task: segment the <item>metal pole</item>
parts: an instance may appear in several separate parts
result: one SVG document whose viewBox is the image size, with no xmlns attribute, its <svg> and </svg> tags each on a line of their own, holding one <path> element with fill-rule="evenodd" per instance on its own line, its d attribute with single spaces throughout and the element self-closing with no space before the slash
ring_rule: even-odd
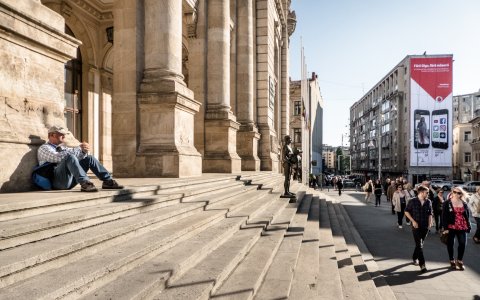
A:
<svg viewBox="0 0 480 300">
<path fill-rule="evenodd" d="M 381 177 L 381 168 L 382 164 L 381 151 L 382 148 L 381 143 L 381 125 L 383 117 L 383 115 L 380 115 L 379 129 L 378 132 L 378 152 L 379 156 L 378 163 L 378 178 L 380 181 Z"/>
</svg>

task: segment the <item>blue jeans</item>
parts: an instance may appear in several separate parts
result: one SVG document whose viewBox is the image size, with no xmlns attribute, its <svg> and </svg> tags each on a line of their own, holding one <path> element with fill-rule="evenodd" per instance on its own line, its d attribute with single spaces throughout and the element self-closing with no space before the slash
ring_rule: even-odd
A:
<svg viewBox="0 0 480 300">
<path fill-rule="evenodd" d="M 448 229 L 449 233 L 448 232 L 448 237 L 447 248 L 450 260 L 454 260 L 454 247 L 455 237 L 457 237 L 458 246 L 457 257 L 458 260 L 463 260 L 463 256 L 465 251 L 466 243 L 467 238 L 466 240 L 467 235 L 466 231 L 462 230 L 456 230 Z"/>
<path fill-rule="evenodd" d="M 109 172 L 105 168 L 94 156 L 88 155 L 83 159 L 79 160 L 76 156 L 70 154 L 56 166 L 54 173 L 53 188 L 59 190 L 70 189 L 79 183 L 90 181 L 86 173 L 89 169 L 102 181 L 110 180 L 112 178 Z"/>
</svg>

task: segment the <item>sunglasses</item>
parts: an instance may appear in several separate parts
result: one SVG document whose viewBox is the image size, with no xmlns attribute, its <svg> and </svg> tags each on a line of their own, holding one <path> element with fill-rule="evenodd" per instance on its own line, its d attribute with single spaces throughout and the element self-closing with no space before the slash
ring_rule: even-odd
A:
<svg viewBox="0 0 480 300">
<path fill-rule="evenodd" d="M 454 194 L 462 195 L 462 192 L 456 191 L 452 191 L 453 195 Z"/>
</svg>

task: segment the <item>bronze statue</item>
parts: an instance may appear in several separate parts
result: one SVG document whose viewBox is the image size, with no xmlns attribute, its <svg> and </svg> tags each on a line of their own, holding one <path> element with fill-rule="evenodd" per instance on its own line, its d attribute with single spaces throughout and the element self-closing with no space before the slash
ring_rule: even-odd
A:
<svg viewBox="0 0 480 300">
<path fill-rule="evenodd" d="M 284 184 L 284 196 L 294 196 L 294 194 L 289 191 L 290 185 L 290 180 L 292 169 L 293 164 L 295 163 L 296 157 L 290 145 L 291 143 L 291 139 L 288 135 L 284 137 L 284 143 L 282 151 L 282 156 L 284 172 L 285 177 Z"/>
</svg>

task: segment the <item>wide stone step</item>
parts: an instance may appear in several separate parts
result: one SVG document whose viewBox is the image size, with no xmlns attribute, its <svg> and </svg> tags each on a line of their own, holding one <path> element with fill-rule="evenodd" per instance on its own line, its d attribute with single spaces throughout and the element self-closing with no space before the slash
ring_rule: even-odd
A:
<svg viewBox="0 0 480 300">
<path fill-rule="evenodd" d="M 49 270 L 37 276 L 12 285 L 2 290 L 4 294 L 14 297 L 26 292 L 28 295 L 35 292 L 38 286 L 42 286 L 42 295 L 47 298 L 60 297 L 76 291 L 88 290 L 94 285 L 100 285 L 141 264 L 151 258 L 185 240 L 199 233 L 216 222 L 224 219 L 226 211 L 216 210 L 206 210 L 151 230 L 142 235 L 131 238 L 121 244 L 113 245 L 83 256 L 81 260 L 70 263 L 59 268 Z M 251 193 L 261 194 L 263 193 L 252 189 Z M 238 200 L 231 203 L 238 203 Z M 54 278 L 54 282 L 49 282 Z"/>
<path fill-rule="evenodd" d="M 332 232 L 327 204 L 325 199 L 320 199 L 320 217 L 319 240 L 319 271 L 317 283 L 317 288 L 322 299 L 328 299 L 333 300 L 344 299 L 341 281 L 337 263 L 334 242 Z"/>
<path fill-rule="evenodd" d="M 48 239 L 0 251 L 0 272 L 1 284 L 0 288 L 20 280 L 40 273 L 46 270 L 68 264 L 85 256 L 109 247 L 129 240 L 134 237 L 145 233 L 169 223 L 176 222 L 180 219 L 204 211 L 204 203 L 191 203 L 178 206 L 171 206 L 162 208 L 115 221 L 87 228 Z"/>
<path fill-rule="evenodd" d="M 308 217 L 305 227 L 302 241 L 293 279 L 292 286 L 289 296 L 290 299 L 318 299 L 319 296 L 317 284 L 319 269 L 319 198 L 317 193 L 314 193 L 312 200 Z M 307 192 L 313 193 L 311 189 Z"/>
<path fill-rule="evenodd" d="M 293 275 L 297 262 L 304 230 L 307 220 L 312 198 L 312 194 L 306 194 L 302 200 L 300 206 L 291 223 L 272 262 L 258 291 L 254 297 L 254 299 L 286 299 L 289 295 L 291 287 Z"/>
<path fill-rule="evenodd" d="M 139 266 L 120 276 L 110 283 L 91 292 L 83 297 L 86 299 L 91 299 L 95 297 L 99 299 L 138 299 L 151 298 L 153 294 L 157 293 L 166 288 L 167 282 L 171 282 L 179 278 L 227 240 L 238 233 L 240 227 L 247 220 L 247 216 L 243 215 L 237 216 L 230 216 L 189 239 L 182 242 Z M 274 195 L 265 194 L 265 197 L 256 197 L 241 210 L 249 209 L 249 213 L 253 214 L 257 211 L 262 209 L 261 204 L 266 201 L 268 197 L 274 198 Z"/>
<path fill-rule="evenodd" d="M 13 272 L 15 277 L 20 276 L 21 270 L 24 269 L 33 274 L 32 264 L 38 265 L 44 262 L 48 262 L 53 261 L 56 256 L 62 257 L 63 261 L 71 253 L 80 251 L 94 246 L 98 248 L 102 242 L 109 244 L 117 242 L 121 242 L 130 235 L 136 235 L 148 231 L 148 226 L 161 226 L 161 225 L 203 210 L 208 207 L 208 203 L 202 202 L 192 202 L 179 205 L 159 208 L 158 210 L 149 211 L 113 222 L 101 224 L 97 226 L 65 234 L 51 239 L 38 242 L 30 245 L 26 245 L 10 249 L 0 252 L 0 257 L 5 258 L 0 264 L 0 277 Z M 211 203 L 224 203 L 228 212 L 228 208 L 233 208 L 241 206 L 245 197 L 258 197 L 259 194 L 254 187 L 244 187 L 248 190 L 239 191 L 234 197 L 227 191 L 225 196 L 220 194 L 215 198 L 210 198 Z M 4 265 L 7 261 L 16 263 Z M 63 246 L 58 249 L 58 245 Z"/>
<path fill-rule="evenodd" d="M 251 299 L 253 295 L 257 292 L 268 269 L 284 237 L 284 230 L 280 231 L 267 232 L 263 234 L 248 254 L 220 288 L 212 290 L 212 299 Z"/>
<path fill-rule="evenodd" d="M 355 271 L 365 299 L 374 299 L 381 300 L 380 294 L 378 292 L 374 283 L 371 278 L 367 268 L 363 260 L 353 237 L 346 221 L 345 216 L 340 208 L 341 204 L 335 203 L 333 206 L 341 227 L 348 251 Z"/>
<path fill-rule="evenodd" d="M 160 190 L 163 194 L 133 199 L 125 201 L 106 203 L 94 206 L 81 207 L 76 209 L 57 211 L 51 213 L 33 216 L 1 222 L 0 237 L 0 249 L 4 249 L 26 243 L 77 230 L 87 227 L 155 209 L 165 206 L 174 204 L 180 201 L 185 202 L 212 202 L 211 199 L 218 199 L 221 194 L 221 200 L 253 188 L 244 186 L 242 182 L 233 182 L 221 184 L 209 183 L 208 187 L 190 187 L 182 193 L 170 194 Z"/>
<path fill-rule="evenodd" d="M 334 204 L 328 200 L 327 204 L 333 237 L 338 270 L 339 270 L 343 293 L 344 297 L 350 299 L 359 299 L 366 300 L 369 298 L 365 298 L 364 292 L 360 284 L 355 271 L 352 260 L 348 252 L 348 249 L 343 234 L 339 220 L 335 212 Z"/>
<path fill-rule="evenodd" d="M 354 225 L 344 206 L 341 204 L 340 208 L 343 215 L 346 223 L 358 248 L 358 249 L 370 275 L 374 282 L 381 299 L 390 300 L 395 300 L 396 298 L 391 288 L 386 281 L 383 275 L 380 271 L 378 266 L 363 240 Z"/>
<path fill-rule="evenodd" d="M 217 189 L 221 189 L 228 185 L 241 185 L 243 182 L 236 181 L 234 176 L 227 177 L 189 180 L 182 180 L 155 185 L 150 185 L 134 187 L 127 187 L 126 189 L 113 191 L 109 190 L 102 190 L 97 193 L 84 193 L 80 192 L 79 188 L 69 191 L 51 191 L 39 193 L 21 193 L 22 200 L 18 200 L 18 193 L 16 197 L 2 196 L 0 200 L 0 221 L 3 221 L 60 211 L 98 205 L 113 202 L 124 201 L 164 193 L 171 194 L 175 192 L 183 193 L 185 197 L 198 194 L 211 192 Z"/>
</svg>

